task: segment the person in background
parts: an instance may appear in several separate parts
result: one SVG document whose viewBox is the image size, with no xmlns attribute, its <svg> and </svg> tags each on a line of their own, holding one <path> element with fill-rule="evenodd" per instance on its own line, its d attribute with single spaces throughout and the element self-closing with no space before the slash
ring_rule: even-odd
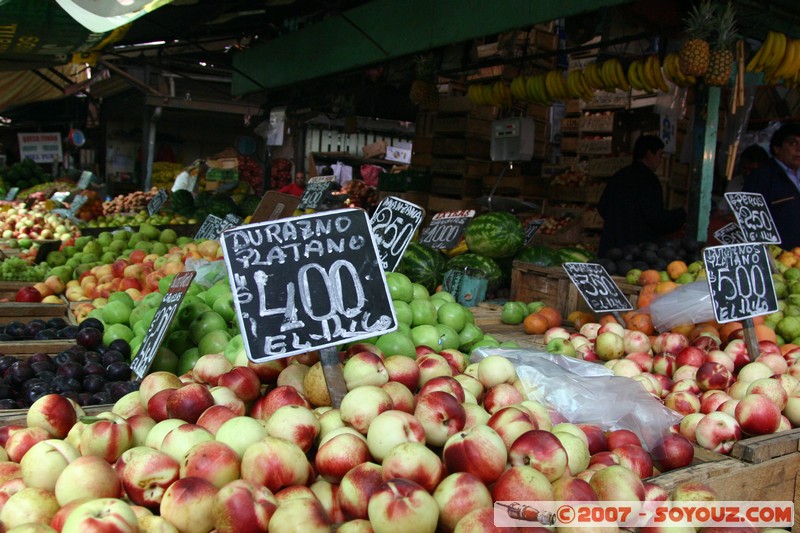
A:
<svg viewBox="0 0 800 533">
<path fill-rule="evenodd" d="M 786 123 L 775 132 L 770 141 L 770 151 L 772 156 L 769 161 L 747 176 L 742 191 L 747 192 L 760 193 L 764 197 L 781 238 L 781 248 L 791 249 L 800 245 L 800 123 Z"/>
<path fill-rule="evenodd" d="M 306 179 L 304 172 L 298 171 L 295 175 L 293 182 L 278 189 L 279 193 L 289 194 L 297 197 L 301 197 L 305 189 Z"/>
<path fill-rule="evenodd" d="M 768 152 L 759 145 L 753 144 L 746 148 L 741 154 L 739 160 L 739 175 L 734 177 L 730 181 L 726 183 L 725 192 L 741 192 L 745 179 L 754 171 L 770 161 L 770 156 Z"/>
<path fill-rule="evenodd" d="M 610 178 L 598 205 L 598 210 L 604 221 L 599 250 L 599 256 L 603 257 L 611 248 L 657 240 L 669 233 L 677 230 L 685 223 L 686 213 L 683 207 L 665 211 L 661 184 L 654 171 L 662 164 L 664 144 L 662 140 L 655 136 L 643 135 L 638 138 L 633 149 L 633 163 L 619 171 Z"/>
</svg>

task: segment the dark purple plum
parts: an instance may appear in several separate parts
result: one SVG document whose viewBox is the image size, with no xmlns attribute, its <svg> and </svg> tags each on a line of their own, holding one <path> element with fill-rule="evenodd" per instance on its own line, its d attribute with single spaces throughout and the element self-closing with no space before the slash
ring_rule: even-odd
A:
<svg viewBox="0 0 800 533">
<path fill-rule="evenodd" d="M 113 363 L 126 361 L 125 356 L 119 351 L 114 349 L 110 349 L 101 356 L 101 363 L 107 366 Z"/>
<path fill-rule="evenodd" d="M 52 380 L 51 386 L 55 392 L 60 393 L 71 390 L 77 392 L 82 392 L 82 387 L 81 382 L 74 378 L 63 376 L 57 376 Z"/>
<path fill-rule="evenodd" d="M 15 357 L 8 355 L 0 356 L 0 374 L 4 374 L 7 369 L 14 363 L 18 361 Z"/>
<path fill-rule="evenodd" d="M 26 394 L 26 398 L 28 405 L 32 405 L 35 401 L 46 395 L 51 393 L 50 388 L 46 385 L 36 385 L 28 390 Z"/>
<path fill-rule="evenodd" d="M 104 326 L 103 322 L 98 319 L 94 318 L 87 318 L 79 324 L 79 329 L 93 328 L 98 330 L 102 332 L 104 331 Z"/>
<path fill-rule="evenodd" d="M 126 340 L 122 339 L 116 339 L 109 344 L 110 349 L 118 351 L 122 354 L 125 359 L 129 360 L 131 356 L 131 349 L 129 344 Z"/>
<path fill-rule="evenodd" d="M 34 340 L 53 340 L 57 339 L 57 330 L 52 329 L 44 329 L 40 331 L 34 336 Z"/>
<path fill-rule="evenodd" d="M 51 372 L 51 373 L 56 371 L 57 367 L 54 363 L 47 361 L 37 361 L 30 363 L 30 365 L 38 376 L 41 373 L 47 371 Z"/>
<path fill-rule="evenodd" d="M 105 372 L 105 377 L 110 381 L 125 381 L 130 380 L 131 376 L 130 364 L 123 362 L 118 362 L 107 366 Z"/>
<path fill-rule="evenodd" d="M 101 363 L 89 362 L 84 364 L 84 371 L 87 376 L 93 374 L 100 375 L 104 375 L 105 371 L 105 367 Z"/>
<path fill-rule="evenodd" d="M 17 340 L 16 338 L 12 336 L 5 333 L 0 333 L 0 342 L 8 342 Z"/>
<path fill-rule="evenodd" d="M 8 368 L 4 374 L 4 377 L 11 386 L 19 386 L 28 380 L 35 377 L 35 371 L 32 369 L 30 364 L 24 361 L 17 361 Z"/>
<path fill-rule="evenodd" d="M 89 400 L 91 396 L 91 394 L 87 392 L 81 392 L 76 396 L 78 396 L 77 403 L 81 406 L 85 406 Z"/>
<path fill-rule="evenodd" d="M 56 375 L 54 371 L 49 371 L 45 370 L 37 373 L 37 379 L 40 379 L 48 383 L 52 382 Z"/>
<path fill-rule="evenodd" d="M 132 388 L 134 383 L 138 383 L 139 382 L 127 381 L 119 381 L 112 384 L 109 391 L 111 395 L 113 401 L 115 402 L 124 396 L 138 389 L 139 388 Z"/>
<path fill-rule="evenodd" d="M 61 393 L 61 396 L 71 400 L 77 403 L 79 397 L 79 393 L 75 391 L 70 390 Z"/>
<path fill-rule="evenodd" d="M 86 404 L 87 405 L 99 405 L 108 404 L 112 403 L 111 394 L 102 391 L 92 394 Z"/>
<path fill-rule="evenodd" d="M 76 357 L 75 361 L 80 361 L 80 357 L 88 350 L 84 347 L 76 344 L 76 345 L 67 350 L 72 356 Z"/>
<path fill-rule="evenodd" d="M 79 380 L 83 378 L 85 374 L 84 367 L 79 363 L 73 362 L 69 362 L 59 366 L 56 374 L 59 376 L 64 376 L 69 378 L 73 378 Z"/>
<path fill-rule="evenodd" d="M 52 363 L 53 361 L 52 357 L 46 353 L 35 353 L 28 358 L 28 362 L 32 364 L 36 362 L 41 362 L 43 361 Z"/>
<path fill-rule="evenodd" d="M 72 362 L 71 355 L 69 352 L 62 352 L 60 353 L 54 357 L 54 363 L 57 365 L 61 365 L 70 362 Z"/>
<path fill-rule="evenodd" d="M 17 339 L 21 339 L 26 337 L 27 330 L 26 325 L 20 322 L 12 322 L 7 324 L 5 328 L 5 333 Z"/>
<path fill-rule="evenodd" d="M 10 398 L 2 398 L 4 399 L 0 399 L 0 409 L 6 410 L 9 409 L 14 409 L 18 408 L 17 401 L 17 400 Z"/>
<path fill-rule="evenodd" d="M 33 338 L 39 331 L 47 328 L 43 321 L 39 320 L 40 321 L 33 321 L 29 323 L 26 327 L 26 336 Z"/>
<path fill-rule="evenodd" d="M 46 322 L 47 328 L 58 330 L 62 329 L 68 325 L 65 319 L 59 317 L 55 317 L 50 319 Z"/>
<path fill-rule="evenodd" d="M 102 364 L 102 356 L 98 352 L 94 351 L 87 351 L 83 356 L 81 360 L 82 364 L 95 363 Z M 108 365 L 103 365 L 106 366 Z"/>
<path fill-rule="evenodd" d="M 106 346 L 102 344 L 95 349 L 95 350 L 98 354 L 103 355 L 109 348 Z"/>
<path fill-rule="evenodd" d="M 103 333 L 99 330 L 94 328 L 84 328 L 79 330 L 75 338 L 78 345 L 85 347 L 88 350 L 93 350 L 102 344 Z"/>
<path fill-rule="evenodd" d="M 106 383 L 105 378 L 101 375 L 93 374 L 89 374 L 84 378 L 82 383 L 84 391 L 88 393 L 93 393 L 100 392 L 104 387 Z"/>
<path fill-rule="evenodd" d="M 0 384 L 0 399 L 2 400 L 9 399 L 13 399 L 14 395 L 13 389 L 7 384 L 4 382 Z"/>
<path fill-rule="evenodd" d="M 58 339 L 75 339 L 78 333 L 78 327 L 74 325 L 71 325 L 66 327 L 59 330 L 58 333 Z"/>
</svg>

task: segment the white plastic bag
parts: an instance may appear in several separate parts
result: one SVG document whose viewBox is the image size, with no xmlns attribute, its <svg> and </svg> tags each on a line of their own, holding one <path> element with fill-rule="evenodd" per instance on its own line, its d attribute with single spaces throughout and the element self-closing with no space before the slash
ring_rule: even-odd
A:
<svg viewBox="0 0 800 533">
<path fill-rule="evenodd" d="M 185 261 L 185 270 L 196 271 L 196 276 L 192 282 L 205 288 L 209 288 L 214 285 L 217 281 L 227 278 L 227 272 L 225 262 L 221 260 L 214 261 L 210 261 L 200 258 L 196 259 L 190 258 Z"/>
<path fill-rule="evenodd" d="M 601 365 L 565 356 L 530 350 L 495 348 L 478 348 L 471 354 L 474 362 L 490 355 L 501 355 L 513 363 L 529 399 L 545 404 L 560 413 L 571 423 L 583 423 L 596 425 L 606 430 L 627 429 L 636 433 L 645 448 L 652 450 L 670 431 L 670 427 L 679 422 L 682 417 L 665 406 L 644 389 L 639 383 L 626 377 L 614 376 L 610 370 Z"/>
<path fill-rule="evenodd" d="M 655 299 L 649 306 L 649 312 L 655 329 L 661 332 L 668 331 L 677 326 L 691 323 L 696 324 L 715 319 L 709 287 L 707 280 L 700 280 L 683 285 L 674 290 Z"/>
</svg>

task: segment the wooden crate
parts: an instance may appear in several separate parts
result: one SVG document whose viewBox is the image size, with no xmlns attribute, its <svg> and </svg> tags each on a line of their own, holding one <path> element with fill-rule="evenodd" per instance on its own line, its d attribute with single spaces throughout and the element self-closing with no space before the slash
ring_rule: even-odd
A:
<svg viewBox="0 0 800 533">
<path fill-rule="evenodd" d="M 471 209 L 477 209 L 479 206 L 475 198 L 460 198 L 462 199 L 439 196 L 434 194 L 428 195 L 428 211 L 427 215 L 431 216 L 436 213 L 440 212 L 457 211 Z"/>
<path fill-rule="evenodd" d="M 19 289 L 23 287 L 33 285 L 33 282 L 15 281 L 0 281 L 0 300 L 8 299 L 9 301 L 13 302 L 16 294 Z"/>
<path fill-rule="evenodd" d="M 564 317 L 574 310 L 591 311 L 583 298 L 567 276 L 562 267 L 539 267 L 526 262 L 514 261 L 511 277 L 511 286 L 510 299 L 529 302 L 534 301 L 542 301 L 560 311 Z M 635 307 L 640 287 L 626 283 L 622 277 L 612 277 L 631 303 Z"/>
<path fill-rule="evenodd" d="M 434 133 L 440 134 L 451 135 L 475 136 L 488 139 L 490 135 L 491 125 L 491 120 L 469 117 L 471 116 L 437 116 L 434 122 Z"/>
<path fill-rule="evenodd" d="M 490 167 L 490 163 L 486 161 L 471 159 L 434 157 L 431 166 L 431 173 L 457 175 L 468 177 L 480 178 L 489 172 Z"/>
<path fill-rule="evenodd" d="M 500 320 L 502 305 L 489 302 L 483 302 L 477 306 L 470 308 L 475 320 L 475 325 L 479 327 L 485 334 L 489 334 L 497 338 L 500 342 L 511 341 L 516 342 L 520 347 L 540 351 L 546 351 L 546 345 L 543 335 L 530 335 L 525 333 L 521 325 L 517 325 L 503 324 Z"/>
<path fill-rule="evenodd" d="M 439 137 L 433 139 L 432 144 L 431 152 L 434 156 L 455 157 L 475 157 L 488 159 L 490 155 L 490 144 L 488 140 L 468 137 L 462 138 L 455 138 Z"/>
<path fill-rule="evenodd" d="M 32 303 L 12 302 L 0 303 L 0 323 L 4 324 L 9 322 L 16 321 L 27 322 L 34 319 L 42 319 L 46 320 L 59 317 L 69 321 L 68 312 L 68 306 L 66 301 L 62 304 L 52 304 Z"/>
<path fill-rule="evenodd" d="M 13 356 L 18 358 L 25 359 L 36 353 L 44 353 L 52 355 L 56 355 L 77 345 L 75 340 L 60 339 L 55 340 L 49 340 L 5 341 L 0 344 L 0 354 Z"/>
<path fill-rule="evenodd" d="M 435 194 L 460 198 L 476 198 L 482 195 L 482 178 L 477 178 L 441 175 L 434 175 L 432 178 L 430 192 Z"/>
<path fill-rule="evenodd" d="M 0 410 L 0 427 L 12 425 L 27 426 L 27 417 L 28 409 L 11 409 L 9 410 Z M 112 410 L 114 404 L 106 404 L 102 405 L 85 406 L 81 408 L 84 415 L 95 415 Z M 81 414 L 79 411 L 79 417 Z"/>
</svg>

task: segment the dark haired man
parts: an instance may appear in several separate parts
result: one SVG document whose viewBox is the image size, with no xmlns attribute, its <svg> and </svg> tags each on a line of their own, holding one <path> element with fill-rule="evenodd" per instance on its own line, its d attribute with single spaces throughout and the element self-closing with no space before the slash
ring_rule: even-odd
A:
<svg viewBox="0 0 800 533">
<path fill-rule="evenodd" d="M 598 210 L 604 221 L 599 251 L 600 257 L 604 256 L 610 248 L 650 241 L 656 241 L 668 233 L 678 230 L 685 221 L 686 213 L 683 208 L 665 210 L 661 185 L 655 171 L 662 163 L 664 142 L 659 137 L 643 135 L 638 138 L 633 149 L 633 163 L 617 172 L 609 181 L 598 205 Z"/>
<path fill-rule="evenodd" d="M 742 191 L 761 193 L 764 197 L 781 238 L 781 248 L 791 249 L 800 245 L 800 123 L 786 123 L 775 132 L 770 141 L 771 159 L 748 176 L 745 181 Z"/>
</svg>

